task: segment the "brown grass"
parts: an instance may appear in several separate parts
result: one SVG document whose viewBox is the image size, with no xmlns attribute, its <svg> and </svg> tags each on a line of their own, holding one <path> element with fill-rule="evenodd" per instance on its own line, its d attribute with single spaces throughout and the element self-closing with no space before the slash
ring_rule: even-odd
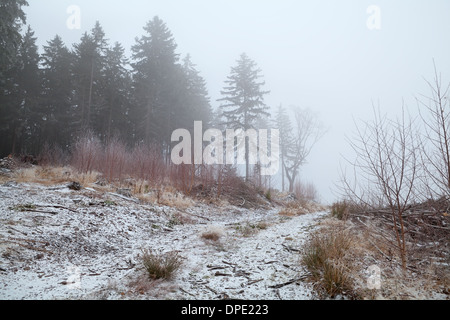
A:
<svg viewBox="0 0 450 320">
<path fill-rule="evenodd" d="M 348 257 L 348 253 L 354 242 L 354 239 L 348 230 L 344 229 L 342 225 L 325 226 L 317 232 L 313 233 L 309 241 L 305 247 L 304 252 L 301 259 L 302 263 L 311 274 L 312 280 L 318 285 L 319 289 L 332 297 L 338 294 L 346 293 L 352 290 L 353 284 L 349 275 L 351 272 L 351 261 Z"/>
<path fill-rule="evenodd" d="M 180 268 L 181 264 L 181 258 L 177 252 L 173 251 L 165 253 L 157 253 L 152 250 L 142 250 L 142 256 L 143 264 L 148 274 L 149 278 L 154 280 L 161 279 L 167 280 L 171 279 L 176 271 Z"/>
<path fill-rule="evenodd" d="M 202 238 L 206 240 L 217 241 L 222 237 L 223 237 L 225 233 L 223 229 L 221 227 L 215 226 L 209 226 L 201 235 Z"/>
<path fill-rule="evenodd" d="M 82 174 L 77 172 L 70 167 L 52 167 L 32 166 L 34 167 L 23 168 L 16 170 L 13 174 L 13 179 L 20 183 L 37 183 L 45 185 L 51 185 L 76 181 L 80 183 L 84 186 L 90 185 L 94 183 L 98 180 L 99 173 L 95 172 L 88 173 Z"/>
<path fill-rule="evenodd" d="M 294 201 L 290 201 L 284 204 L 283 208 L 280 210 L 278 214 L 284 216 L 292 217 L 315 212 L 321 211 L 325 209 L 323 206 L 314 202 L 303 200 L 298 200 Z"/>
</svg>

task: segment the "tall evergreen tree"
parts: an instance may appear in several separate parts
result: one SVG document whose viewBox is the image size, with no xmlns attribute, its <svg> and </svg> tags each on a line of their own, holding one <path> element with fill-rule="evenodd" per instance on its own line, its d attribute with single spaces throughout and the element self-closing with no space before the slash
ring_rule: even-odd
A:
<svg viewBox="0 0 450 320">
<path fill-rule="evenodd" d="M 256 63 L 243 52 L 237 62 L 236 66 L 231 68 L 231 72 L 225 83 L 227 84 L 221 92 L 222 98 L 218 100 L 224 103 L 221 106 L 223 115 L 226 119 L 226 126 L 230 129 L 240 129 L 247 130 L 253 128 L 257 118 L 270 116 L 269 108 L 264 102 L 264 96 L 270 92 L 265 91 L 261 88 L 265 85 L 265 81 L 260 81 L 261 75 L 261 70 L 257 67 Z M 248 181 L 249 175 L 249 144 L 246 139 L 245 144 L 246 178 Z"/>
<path fill-rule="evenodd" d="M 22 41 L 22 36 L 20 32 L 23 24 L 26 22 L 26 16 L 21 7 L 29 5 L 26 0 L 5 0 L 0 2 L 0 97 L 0 156 L 4 156 L 14 151 L 13 146 L 14 135 L 16 122 L 14 121 L 16 113 L 19 107 L 18 102 L 18 98 L 17 73 L 20 68 L 18 59 L 19 55 L 19 51 Z"/>
<path fill-rule="evenodd" d="M 102 93 L 104 102 L 104 107 L 101 111 L 102 115 L 99 118 L 98 124 L 104 140 L 110 140 L 113 136 L 118 135 L 131 144 L 134 140 L 134 129 L 130 121 L 129 113 L 130 105 L 130 101 L 129 92 L 131 84 L 131 78 L 126 66 L 128 62 L 125 56 L 125 50 L 120 43 L 116 42 L 112 48 L 108 48 L 105 57 L 105 67 Z"/>
<path fill-rule="evenodd" d="M 0 3 L 0 48 L 3 48 L 0 51 L 0 86 L 4 85 L 5 78 L 6 74 L 5 74 L 11 66 L 13 66 L 16 59 L 18 49 L 21 43 L 22 39 L 20 32 L 22 25 L 26 23 L 26 16 L 22 9 L 23 6 L 28 6 L 27 0 L 2 0 Z"/>
<path fill-rule="evenodd" d="M 275 127 L 279 130 L 280 138 L 280 155 L 281 165 L 282 173 L 281 171 L 282 183 L 282 191 L 285 191 L 285 176 L 286 174 L 285 169 L 285 165 L 287 158 L 288 160 L 289 155 L 293 153 L 291 149 L 295 142 L 292 133 L 293 127 L 285 108 L 281 104 L 277 110 L 274 121 Z"/>
<path fill-rule="evenodd" d="M 132 48 L 132 59 L 134 91 L 137 107 L 135 111 L 135 119 L 138 124 L 138 129 L 140 134 L 146 142 L 156 141 L 160 142 L 168 155 L 170 147 L 171 132 L 175 127 L 175 123 L 177 108 L 179 103 L 180 77 L 181 73 L 179 63 L 179 56 L 175 51 L 177 47 L 172 34 L 162 20 L 157 16 L 148 22 L 144 28 L 146 33 L 140 38 L 136 38 L 136 43 Z"/>
<path fill-rule="evenodd" d="M 196 65 L 191 60 L 191 56 L 188 54 L 183 60 L 182 69 L 184 74 L 185 80 L 184 86 L 185 94 L 182 100 L 182 110 L 180 110 L 180 117 L 177 117 L 179 128 L 193 129 L 194 121 L 202 121 L 205 128 L 210 125 L 212 121 L 212 110 L 205 81 L 196 68 Z"/>
<path fill-rule="evenodd" d="M 8 89 L 4 91 L 4 106 L 2 106 L 2 120 L 7 124 L 6 133 L 3 139 L 11 139 L 5 143 L 10 152 L 14 154 L 24 152 L 35 152 L 36 146 L 31 139 L 37 130 L 37 112 L 40 95 L 39 55 L 33 31 L 29 26 L 18 49 L 14 66 L 9 70 L 10 74 L 8 78 Z"/>
<path fill-rule="evenodd" d="M 75 83 L 75 91 L 76 117 L 78 120 L 76 123 L 79 129 L 93 128 L 95 120 L 99 116 L 102 105 L 101 83 L 103 76 L 107 43 L 104 32 L 98 21 L 97 21 L 90 34 L 84 33 L 79 43 L 74 45 L 74 52 L 75 60 L 73 68 L 73 72 Z"/>
<path fill-rule="evenodd" d="M 73 96 L 71 66 L 73 62 L 73 57 L 69 50 L 65 45 L 60 36 L 56 35 L 52 40 L 48 41 L 44 47 L 44 51 L 41 57 L 42 71 L 42 94 L 40 110 L 42 114 L 41 121 L 41 137 L 42 143 L 47 143 L 51 145 L 56 145 L 63 148 L 67 148 L 72 139 L 70 121 L 71 123 L 71 109 Z"/>
</svg>

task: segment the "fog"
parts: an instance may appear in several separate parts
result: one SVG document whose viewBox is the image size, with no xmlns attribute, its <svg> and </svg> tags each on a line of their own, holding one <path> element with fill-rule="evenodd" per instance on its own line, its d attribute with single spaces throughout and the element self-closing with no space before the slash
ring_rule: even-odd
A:
<svg viewBox="0 0 450 320">
<path fill-rule="evenodd" d="M 206 81 L 212 106 L 217 109 L 221 90 L 232 66 L 242 52 L 246 52 L 260 67 L 270 93 L 266 98 L 265 103 L 274 108 L 280 105 L 308 108 L 316 112 L 328 131 L 315 147 L 300 173 L 300 179 L 315 184 L 324 203 L 335 200 L 334 184 L 339 178 L 339 170 L 344 155 L 351 160 L 351 153 L 345 137 L 351 135 L 354 129 L 354 121 L 371 118 L 373 103 L 392 116 L 398 114 L 404 102 L 414 113 L 418 108 L 415 98 L 429 92 L 425 79 L 432 80 L 434 73 L 433 59 L 444 83 L 450 81 L 450 0 L 418 1 L 358 1 L 239 0 L 188 0 L 151 1 L 135 0 L 122 1 L 52 0 L 29 1 L 29 6 L 24 8 L 28 23 L 35 32 L 40 48 L 57 34 L 61 36 L 68 47 L 79 41 L 84 32 L 91 30 L 98 19 L 111 44 L 118 40 L 126 49 L 128 58 L 136 37 L 142 36 L 144 25 L 157 14 L 167 24 L 178 46 L 177 52 L 182 56 L 189 53 Z M 79 7 L 81 16 L 79 29 L 68 29 L 67 22 L 71 14 L 66 11 L 71 4 Z M 371 6 L 379 11 L 367 10 Z"/>
</svg>

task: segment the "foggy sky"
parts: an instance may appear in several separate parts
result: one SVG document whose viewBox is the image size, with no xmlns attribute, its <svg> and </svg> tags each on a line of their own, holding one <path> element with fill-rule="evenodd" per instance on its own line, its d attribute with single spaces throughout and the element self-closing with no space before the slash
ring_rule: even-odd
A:
<svg viewBox="0 0 450 320">
<path fill-rule="evenodd" d="M 369 119 L 372 114 L 372 103 L 376 103 L 391 115 L 399 114 L 403 102 L 413 110 L 417 110 L 415 97 L 429 92 L 424 79 L 431 80 L 434 72 L 433 58 L 444 82 L 450 82 L 450 0 L 413 1 L 347 0 L 343 1 L 255 0 L 168 0 L 151 1 L 145 0 L 28 0 L 30 6 L 25 8 L 28 23 L 35 32 L 40 49 L 58 33 L 69 48 L 80 39 L 83 33 L 92 29 L 96 20 L 100 22 L 111 44 L 118 40 L 126 49 L 128 58 L 136 37 L 144 35 L 143 26 L 157 14 L 173 33 L 181 57 L 189 53 L 207 83 L 212 106 L 217 109 L 221 90 L 230 70 L 242 52 L 246 52 L 262 70 L 267 89 L 271 91 L 265 102 L 274 108 L 281 104 L 286 107 L 293 105 L 314 110 L 329 131 L 316 146 L 300 174 L 301 180 L 314 182 L 324 202 L 334 201 L 333 182 L 338 181 L 341 154 L 350 155 L 345 136 L 350 136 L 354 129 L 354 119 Z M 81 30 L 71 30 L 65 25 L 69 15 L 66 11 L 70 5 L 77 5 L 81 10 Z M 371 4 L 381 8 L 381 30 L 369 30 L 366 23 L 371 15 L 366 10 Z"/>
</svg>

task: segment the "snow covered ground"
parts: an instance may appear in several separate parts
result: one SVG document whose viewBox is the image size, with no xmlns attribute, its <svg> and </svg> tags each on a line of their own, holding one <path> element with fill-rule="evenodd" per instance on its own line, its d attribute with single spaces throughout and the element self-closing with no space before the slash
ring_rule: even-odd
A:
<svg viewBox="0 0 450 320">
<path fill-rule="evenodd" d="M 196 203 L 191 206 L 178 208 L 151 204 L 142 204 L 136 199 L 114 193 L 87 188 L 77 191 L 71 190 L 65 185 L 50 186 L 10 182 L 0 186 L 0 299 L 213 299 L 314 299 L 314 292 L 308 283 L 302 281 L 303 270 L 299 262 L 299 251 L 310 232 L 326 213 L 322 212 L 292 217 L 279 215 L 280 208 L 270 206 L 266 209 L 254 210 L 227 205 Z M 149 281 L 141 259 L 143 249 L 150 249 L 160 252 L 178 251 L 183 264 L 170 281 Z M 217 241 L 205 239 L 202 234 L 209 230 L 221 236 Z"/>
</svg>

